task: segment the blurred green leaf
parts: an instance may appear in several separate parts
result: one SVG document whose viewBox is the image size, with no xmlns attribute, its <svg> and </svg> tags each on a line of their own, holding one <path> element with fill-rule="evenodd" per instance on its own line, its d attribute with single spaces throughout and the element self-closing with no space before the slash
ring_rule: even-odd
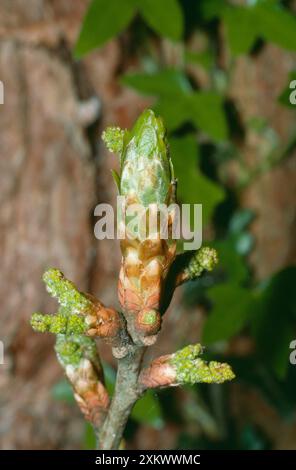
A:
<svg viewBox="0 0 296 470">
<path fill-rule="evenodd" d="M 236 237 L 232 238 L 228 237 L 227 239 L 215 241 L 212 246 L 218 251 L 219 260 L 218 271 L 222 272 L 223 279 L 230 282 L 239 284 L 247 280 L 249 273 L 246 263 L 244 259 L 238 251 L 236 245 Z"/>
<path fill-rule="evenodd" d="M 254 14 L 253 17 L 253 23 L 251 27 L 256 27 L 258 35 L 262 35 L 267 40 L 279 45 L 280 46 L 289 50 L 296 50 L 296 17 L 286 9 L 278 2 L 271 2 L 268 0 L 257 2 L 257 3 L 253 9 Z"/>
<path fill-rule="evenodd" d="M 214 139 L 219 141 L 226 139 L 228 134 L 227 123 L 223 107 L 223 100 L 221 96 L 215 93 L 205 92 L 196 92 L 186 95 L 177 95 L 173 98 L 161 98 L 154 108 L 157 113 L 163 116 L 167 126 L 170 131 L 176 130 L 179 126 L 185 123 L 190 122 Z"/>
<path fill-rule="evenodd" d="M 187 104 L 187 100 L 184 96 L 176 94 L 173 98 L 169 96 L 170 97 L 161 97 L 159 101 L 154 105 L 154 109 L 156 113 L 162 117 L 166 125 L 166 128 L 171 132 L 177 129 L 182 125 L 189 122 L 191 119 Z"/>
<path fill-rule="evenodd" d="M 163 419 L 162 412 L 159 401 L 156 395 L 150 390 L 148 390 L 141 399 L 137 401 L 132 411 L 131 416 L 132 419 L 141 424 L 149 425 L 157 429 L 162 428 L 164 423 Z"/>
<path fill-rule="evenodd" d="M 256 340 L 260 354 L 273 369 L 279 378 L 284 378 L 289 364 L 289 356 L 290 352 L 289 345 L 291 340 L 295 338 L 296 300 L 296 267 L 289 267 L 277 273 L 261 286 L 261 289 L 257 293 L 256 303 L 252 315 L 252 333 Z"/>
<path fill-rule="evenodd" d="M 183 203 L 192 204 L 201 203 L 203 206 L 203 222 L 206 223 L 210 218 L 215 208 L 224 198 L 225 194 L 222 188 L 202 174 L 198 166 L 198 148 L 197 143 L 194 137 L 188 135 L 187 137 L 170 139 L 171 154 L 175 170 L 175 173 L 178 179 L 178 196 Z"/>
<path fill-rule="evenodd" d="M 74 53 L 77 58 L 81 57 L 92 50 L 103 45 L 103 44 L 122 31 L 129 23 L 135 13 L 135 4 L 136 0 L 126 0 L 122 1 L 114 0 L 92 0 L 84 18 L 81 30 L 75 46 Z"/>
<path fill-rule="evenodd" d="M 227 123 L 223 105 L 223 97 L 217 93 L 213 92 L 193 92 L 190 84 L 186 76 L 181 72 L 169 69 L 152 74 L 146 74 L 140 73 L 127 75 L 121 80 L 124 84 L 134 88 L 141 93 L 161 97 L 154 107 L 156 112 L 162 116 L 169 130 L 173 131 L 186 122 L 190 122 L 216 140 L 225 140 L 228 135 Z"/>
<path fill-rule="evenodd" d="M 75 401 L 72 388 L 68 381 L 65 379 L 63 379 L 57 383 L 53 386 L 51 391 L 52 393 L 53 398 L 58 401 L 63 401 L 68 403 L 69 404 L 73 404 L 76 402 Z"/>
<path fill-rule="evenodd" d="M 224 0 L 202 0 L 202 11 L 203 15 L 206 20 L 210 20 L 218 16 L 222 15 L 223 11 L 227 5 L 227 2 Z"/>
<path fill-rule="evenodd" d="M 205 69 L 209 70 L 208 69 L 214 66 L 215 59 L 213 53 L 207 50 L 208 51 L 200 52 L 200 53 L 189 51 L 185 51 L 184 55 L 186 63 L 190 63 L 202 65 Z"/>
<path fill-rule="evenodd" d="M 250 50 L 256 39 L 260 37 L 289 50 L 296 50 L 296 37 L 295 33 L 296 27 L 296 17 L 279 2 L 268 0 L 262 0 L 250 5 L 242 6 L 238 5 L 234 6 L 218 0 L 207 0 L 203 6 L 203 13 L 207 20 L 217 17 L 222 18 L 225 23 L 229 44 L 233 54 L 237 54 L 246 53 Z"/>
<path fill-rule="evenodd" d="M 96 448 L 96 443 L 97 445 L 95 433 L 93 427 L 89 422 L 85 422 L 84 437 L 84 449 L 87 450 L 92 450 Z"/>
<path fill-rule="evenodd" d="M 235 371 L 237 371 L 237 377 L 240 382 L 260 391 L 261 396 L 281 414 L 286 420 L 294 416 L 296 401 L 295 391 L 296 385 L 296 367 L 290 364 L 288 368 L 287 376 L 285 381 L 281 381 L 276 378 L 271 368 L 266 366 L 262 360 L 263 359 L 256 354 L 245 357 L 231 357 L 231 363 Z"/>
<path fill-rule="evenodd" d="M 208 296 L 213 303 L 213 309 L 205 323 L 202 335 L 202 339 L 205 344 L 210 344 L 218 341 L 231 339 L 230 338 L 241 331 L 249 319 L 250 315 L 250 310 L 253 300 L 250 291 L 235 284 L 228 283 L 215 286 L 208 290 Z"/>
<path fill-rule="evenodd" d="M 178 0 L 138 0 L 138 6 L 142 15 L 149 26 L 162 36 L 165 36 L 174 40 L 180 40 L 183 32 L 183 19 L 182 10 Z"/>
<path fill-rule="evenodd" d="M 110 365 L 109 364 L 104 362 L 103 364 L 104 374 L 105 384 L 108 392 L 110 396 L 112 396 L 114 391 L 116 379 L 116 372 L 114 368 Z"/>
<path fill-rule="evenodd" d="M 252 334 L 256 341 L 258 352 L 268 366 L 271 366 L 279 379 L 284 379 L 289 364 L 290 342 L 295 336 L 296 302 L 296 293 L 295 289 L 296 277 L 296 267 L 290 267 L 276 274 L 272 278 L 261 285 L 260 289 L 248 290 L 231 283 L 225 283 L 208 289 L 208 296 L 214 304 L 213 309 L 205 324 L 203 334 L 203 340 L 206 345 L 221 340 L 226 340 L 237 334 L 248 322 L 251 327 Z"/>
<path fill-rule="evenodd" d="M 242 430 L 239 438 L 240 442 L 240 447 L 244 450 L 261 450 L 266 449 L 267 444 L 266 440 L 261 432 L 253 426 L 251 425 L 245 425 Z"/>
<path fill-rule="evenodd" d="M 154 95 L 169 96 L 173 98 L 175 94 L 191 92 L 191 86 L 186 76 L 180 71 L 172 69 L 166 69 L 155 73 L 135 73 L 127 74 L 121 78 L 122 83 L 135 89 L 141 93 L 149 95 Z"/>
<path fill-rule="evenodd" d="M 223 17 L 226 25 L 226 29 L 229 43 L 232 53 L 236 55 L 236 54 L 247 53 L 251 48 L 254 43 L 256 38 L 258 34 L 256 28 L 253 27 L 253 14 L 251 10 L 247 8 L 238 6 L 236 7 L 229 7 L 224 9 L 223 13 Z"/>
<path fill-rule="evenodd" d="M 190 95 L 188 99 L 189 113 L 190 111 L 191 118 L 195 125 L 211 136 L 214 140 L 225 140 L 228 135 L 227 121 L 223 107 L 223 99 L 221 95 L 213 92 L 197 92 Z"/>
</svg>

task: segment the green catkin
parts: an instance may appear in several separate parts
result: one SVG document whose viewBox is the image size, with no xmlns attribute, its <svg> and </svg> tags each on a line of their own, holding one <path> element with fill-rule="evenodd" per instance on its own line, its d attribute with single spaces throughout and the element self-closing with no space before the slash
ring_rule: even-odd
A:
<svg viewBox="0 0 296 470">
<path fill-rule="evenodd" d="M 58 313 L 55 315 L 46 314 L 42 314 L 38 312 L 33 314 L 31 318 L 31 325 L 34 330 L 40 332 L 49 332 L 55 334 L 84 334 L 87 329 L 84 318 L 77 315 L 73 315 L 67 316 L 63 314 Z"/>
<path fill-rule="evenodd" d="M 95 341 L 85 336 L 79 335 L 74 335 L 70 337 L 63 335 L 57 335 L 55 350 L 59 361 L 62 366 L 66 367 L 67 365 L 78 366 L 83 358 L 88 358 L 91 362 L 96 363 L 98 359 Z"/>
<path fill-rule="evenodd" d="M 218 262 L 218 256 L 216 250 L 212 248 L 208 247 L 202 247 L 194 254 L 185 270 L 185 274 L 189 279 L 193 279 L 201 275 L 204 270 L 212 271 Z"/>
<path fill-rule="evenodd" d="M 76 286 L 72 282 L 65 278 L 63 274 L 60 270 L 51 268 L 45 272 L 43 276 L 43 280 L 45 283 L 48 291 L 53 297 L 57 298 L 60 305 L 64 307 L 73 313 L 81 313 L 86 312 L 91 309 L 92 305 L 91 301 L 83 294 L 77 290 Z"/>
<path fill-rule="evenodd" d="M 170 363 L 176 370 L 176 381 L 181 384 L 208 383 L 217 383 L 219 384 L 229 380 L 232 380 L 235 376 L 229 364 L 212 361 L 208 363 L 201 359 L 199 356 L 204 351 L 200 344 L 195 345 L 190 345 L 175 353 L 171 358 Z"/>
<path fill-rule="evenodd" d="M 102 134 L 102 139 L 104 142 L 108 150 L 114 153 L 121 154 L 121 153 L 123 149 L 124 141 L 124 137 L 127 133 L 128 132 L 118 127 L 108 127 Z"/>
</svg>

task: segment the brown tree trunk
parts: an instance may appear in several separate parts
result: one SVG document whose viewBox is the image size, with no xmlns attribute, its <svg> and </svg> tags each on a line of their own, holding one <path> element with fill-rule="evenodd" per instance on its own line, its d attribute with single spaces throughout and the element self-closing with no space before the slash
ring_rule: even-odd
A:
<svg viewBox="0 0 296 470">
<path fill-rule="evenodd" d="M 82 289 L 98 293 L 107 303 L 116 304 L 116 273 L 119 263 L 119 250 L 116 243 L 111 241 L 98 243 L 93 234 L 93 209 L 98 202 L 114 202 L 115 194 L 109 169 L 118 163 L 106 158 L 99 147 L 100 128 L 107 122 L 116 122 L 127 127 L 143 107 L 144 102 L 134 94 L 117 88 L 115 81 L 120 56 L 118 42 L 112 42 L 80 63 L 75 63 L 70 53 L 80 28 L 84 12 L 89 4 L 88 0 L 70 0 L 2 0 L 0 4 L 0 77 L 5 89 L 5 104 L 0 107 L 1 194 L 0 223 L 1 276 L 0 293 L 1 303 L 0 338 L 5 348 L 5 364 L 0 366 L 0 448 L 72 448 L 81 446 L 84 423 L 78 409 L 52 400 L 51 387 L 63 377 L 55 357 L 52 337 L 35 334 L 28 323 L 33 310 L 54 311 L 56 305 L 49 299 L 41 279 L 42 272 L 49 266 L 58 267 Z"/>
</svg>

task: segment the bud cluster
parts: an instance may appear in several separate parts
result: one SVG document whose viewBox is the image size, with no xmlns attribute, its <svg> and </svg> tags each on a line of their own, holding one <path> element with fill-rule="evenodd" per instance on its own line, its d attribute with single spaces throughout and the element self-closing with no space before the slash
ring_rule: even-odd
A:
<svg viewBox="0 0 296 470">
<path fill-rule="evenodd" d="M 49 293 L 58 300 L 59 306 L 57 313 L 52 315 L 37 313 L 32 314 L 31 325 L 35 331 L 52 333 L 56 335 L 55 350 L 59 361 L 73 388 L 75 398 L 83 414 L 100 430 L 99 439 L 101 448 L 107 442 L 107 448 L 117 448 L 129 413 L 134 403 L 147 388 L 199 383 L 222 383 L 235 377 L 229 364 L 213 361 L 207 362 L 200 358 L 203 348 L 198 344 L 188 346 L 172 354 L 162 356 L 152 361 L 146 368 L 142 368 L 142 360 L 145 349 L 156 341 L 162 319 L 177 286 L 193 279 L 214 268 L 218 261 L 216 250 L 205 246 L 196 251 L 176 255 L 176 240 L 173 234 L 173 226 L 177 216 L 176 189 L 173 166 L 170 157 L 163 122 L 150 110 L 145 110 L 130 132 L 116 127 L 107 128 L 102 137 L 108 149 L 120 155 L 120 173 L 112 172 L 120 194 L 125 199 L 124 226 L 128 226 L 130 211 L 134 204 L 140 204 L 146 212 L 151 211 L 156 217 L 156 223 L 150 224 L 145 217 L 138 219 L 139 225 L 130 231 L 125 231 L 120 243 L 122 256 L 118 287 L 118 295 L 121 308 L 120 312 L 105 306 L 92 295 L 81 292 L 57 269 L 48 269 L 42 277 Z M 111 406 L 104 382 L 103 372 L 94 338 L 102 339 L 112 346 L 113 356 L 119 359 L 118 376 Z M 167 223 L 168 237 L 162 238 L 162 223 L 158 218 L 160 205 L 170 206 Z"/>
</svg>

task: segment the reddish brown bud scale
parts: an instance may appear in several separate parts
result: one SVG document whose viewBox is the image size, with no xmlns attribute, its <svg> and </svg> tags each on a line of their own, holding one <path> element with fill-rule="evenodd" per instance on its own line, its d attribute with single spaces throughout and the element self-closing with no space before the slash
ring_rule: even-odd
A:
<svg viewBox="0 0 296 470">
<path fill-rule="evenodd" d="M 160 357 L 156 359 L 151 363 L 149 367 L 145 368 L 141 373 L 139 379 L 139 383 L 144 389 L 162 387 L 175 385 L 174 384 L 176 377 L 174 369 L 169 364 L 170 355 L 166 355 Z"/>
<path fill-rule="evenodd" d="M 90 421 L 95 427 L 100 426 L 104 419 L 108 410 L 109 404 L 109 397 L 107 391 L 101 383 L 98 383 L 96 388 L 95 386 L 93 390 L 86 391 L 83 395 L 79 395 L 78 393 L 74 393 L 74 397 L 78 405 L 86 420 Z"/>
<path fill-rule="evenodd" d="M 97 336 L 103 339 L 113 346 L 117 347 L 121 346 L 122 338 L 122 333 L 124 329 L 123 321 L 119 313 L 114 309 L 105 307 L 102 303 L 92 296 L 88 294 L 88 298 L 92 301 L 93 305 L 91 312 L 88 313 L 85 318 L 86 323 L 88 326 L 86 333 L 89 336 L 93 337 Z"/>
<path fill-rule="evenodd" d="M 109 395 L 102 381 L 101 371 L 97 370 L 89 359 L 83 358 L 77 366 L 67 365 L 65 369 L 66 374 L 74 390 L 74 396 L 80 408 L 86 419 L 96 426 L 98 426 L 103 422 L 109 406 Z"/>
<path fill-rule="evenodd" d="M 143 321 L 140 312 L 152 310 L 158 311 L 160 306 L 164 282 L 166 275 L 175 255 L 175 245 L 168 246 L 165 240 L 154 240 L 148 239 L 138 244 L 136 249 L 134 240 L 132 246 L 127 247 L 127 241 L 124 242 L 122 265 L 119 278 L 118 293 L 121 306 L 128 321 L 130 333 L 137 342 L 137 337 L 156 335 L 160 327 L 160 318 L 159 314 L 155 324 L 148 327 L 142 325 Z M 147 343 L 142 337 L 142 342 L 147 345 Z M 151 337 L 148 344 L 151 344 L 152 339 Z"/>
<path fill-rule="evenodd" d="M 143 336 L 147 336 L 154 335 L 159 331 L 161 323 L 161 317 L 159 312 L 153 309 L 148 308 L 144 308 L 137 314 L 136 321 L 137 329 L 143 333 Z"/>
</svg>

